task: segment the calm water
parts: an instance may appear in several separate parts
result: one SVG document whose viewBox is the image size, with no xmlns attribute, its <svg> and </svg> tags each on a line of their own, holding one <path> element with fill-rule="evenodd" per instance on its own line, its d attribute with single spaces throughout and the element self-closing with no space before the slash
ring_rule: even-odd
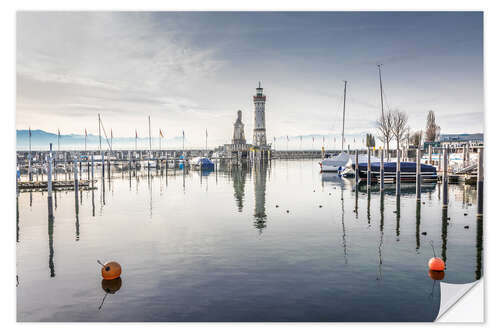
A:
<svg viewBox="0 0 500 333">
<path fill-rule="evenodd" d="M 99 180 L 95 191 L 82 191 L 76 205 L 74 191 L 56 192 L 54 220 L 48 220 L 46 192 L 20 193 L 18 199 L 17 272 L 17 312 L 19 321 L 431 321 L 438 315 L 440 296 L 439 283 L 428 277 L 427 262 L 433 255 L 429 240 L 433 241 L 437 255 L 446 259 L 447 267 L 444 282 L 467 283 L 478 279 L 481 274 L 482 229 L 476 221 L 475 187 L 450 184 L 450 203 L 447 215 L 442 214 L 440 185 L 424 185 L 420 209 L 416 203 L 413 186 L 405 185 L 399 202 L 390 186 L 382 197 L 376 189 L 369 193 L 361 187 L 356 196 L 352 182 L 332 174 L 319 174 L 318 161 L 304 161 L 274 161 L 269 165 L 251 168 L 219 168 L 218 172 L 159 175 L 155 171 L 150 179 L 144 171 L 134 174 L 115 172 L 111 179 Z M 119 261 L 123 269 L 121 280 L 103 286 L 97 259 Z"/>
</svg>

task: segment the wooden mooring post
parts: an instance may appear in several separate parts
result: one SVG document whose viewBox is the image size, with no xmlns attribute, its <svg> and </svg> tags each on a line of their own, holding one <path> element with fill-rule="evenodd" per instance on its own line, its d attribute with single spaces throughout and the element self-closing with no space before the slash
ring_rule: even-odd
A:
<svg viewBox="0 0 500 333">
<path fill-rule="evenodd" d="M 400 162 L 401 162 L 400 158 L 401 158 L 400 154 L 400 150 L 398 147 L 397 152 L 397 160 L 396 179 L 396 195 L 399 197 L 401 193 L 401 167 Z"/>
<path fill-rule="evenodd" d="M 94 179 L 94 154 L 92 154 L 91 159 L 91 178 L 93 182 Z"/>
<path fill-rule="evenodd" d="M 421 199 L 421 157 L 420 148 L 421 147 L 417 148 L 416 157 L 416 198 L 419 203 Z"/>
<path fill-rule="evenodd" d="M 448 205 L 448 148 L 447 146 L 444 150 L 443 163 L 443 173 L 442 177 L 443 191 L 443 208 L 446 208 Z"/>
<path fill-rule="evenodd" d="M 357 185 L 359 181 L 359 152 L 356 148 L 355 153 L 355 184 Z"/>
<path fill-rule="evenodd" d="M 75 202 L 78 203 L 78 193 L 79 187 L 78 174 L 78 170 L 77 157 L 75 156 L 73 165 L 74 167 L 74 182 L 75 198 Z"/>
<path fill-rule="evenodd" d="M 483 166 L 484 158 L 484 150 L 479 148 L 478 153 L 478 164 L 477 185 L 477 216 L 482 218 L 483 214 L 483 196 L 484 176 L 484 164 Z"/>
<path fill-rule="evenodd" d="M 379 187 L 380 185 L 380 190 L 383 191 L 384 189 L 384 180 L 385 176 L 384 169 L 384 151 L 382 148 L 380 151 L 380 166 L 379 170 L 380 172 L 380 176 L 379 183 L 380 181 Z"/>
<path fill-rule="evenodd" d="M 370 187 L 371 187 L 371 151 L 368 147 L 367 152 L 367 186 Z"/>
<path fill-rule="evenodd" d="M 52 195 L 52 144 L 51 142 L 49 146 L 48 169 L 47 173 L 48 179 L 47 183 L 48 197 L 48 211 L 49 219 L 53 217 Z"/>
</svg>

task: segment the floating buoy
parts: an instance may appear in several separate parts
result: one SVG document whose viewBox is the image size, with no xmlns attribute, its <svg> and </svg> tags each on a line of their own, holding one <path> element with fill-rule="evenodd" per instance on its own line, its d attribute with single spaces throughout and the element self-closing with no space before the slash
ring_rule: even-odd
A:
<svg viewBox="0 0 500 333">
<path fill-rule="evenodd" d="M 107 262 L 103 264 L 98 260 L 97 262 L 102 266 L 101 271 L 101 272 L 103 279 L 107 280 L 111 280 L 119 278 L 122 270 L 120 264 L 114 261 Z"/>
<path fill-rule="evenodd" d="M 444 262 L 441 258 L 435 257 L 434 257 L 430 259 L 428 263 L 429 269 L 435 271 L 444 271 L 445 267 L 445 263 Z"/>
<path fill-rule="evenodd" d="M 428 274 L 430 278 L 436 281 L 442 280 L 444 278 L 445 274 L 445 272 L 443 271 L 439 271 L 429 270 Z"/>
<path fill-rule="evenodd" d="M 280 205 L 276 205 L 276 208 L 280 207 L 278 206 Z"/>
<path fill-rule="evenodd" d="M 467 216 L 469 214 L 465 213 L 464 212 L 464 216 Z"/>
<path fill-rule="evenodd" d="M 287 213 L 289 213 L 289 210 L 286 210 Z"/>
<path fill-rule="evenodd" d="M 467 225 L 463 227 L 465 228 L 463 229 L 469 229 L 469 226 Z"/>
<path fill-rule="evenodd" d="M 428 263 L 429 269 L 433 271 L 444 271 L 445 269 L 445 265 L 444 261 L 440 258 L 436 257 L 436 256 L 432 240 L 431 239 L 430 244 L 431 246 L 433 251 L 434 257 L 429 260 Z"/>
<path fill-rule="evenodd" d="M 319 208 L 322 208 L 322 205 L 319 205 Z"/>
<path fill-rule="evenodd" d="M 420 233 L 425 236 L 426 234 L 427 236 L 427 232 L 423 231 L 425 232 Z"/>
</svg>

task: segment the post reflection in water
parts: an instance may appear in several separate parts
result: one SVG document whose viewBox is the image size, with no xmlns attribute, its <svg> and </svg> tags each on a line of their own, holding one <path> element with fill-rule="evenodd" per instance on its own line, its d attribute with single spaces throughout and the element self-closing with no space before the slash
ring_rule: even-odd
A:
<svg viewBox="0 0 500 333">
<path fill-rule="evenodd" d="M 16 191 L 16 242 L 19 242 L 19 193 L 20 192 Z"/>
<path fill-rule="evenodd" d="M 442 232 L 441 236 L 442 242 L 442 252 L 441 256 L 444 262 L 446 263 L 447 238 L 448 220 L 448 209 L 447 207 L 443 207 L 442 212 Z"/>
<path fill-rule="evenodd" d="M 255 199 L 254 217 L 255 219 L 254 224 L 255 228 L 259 230 L 259 233 L 262 233 L 262 229 L 266 228 L 267 216 L 265 210 L 265 198 L 267 174 L 267 170 L 268 166 L 267 161 L 261 161 L 254 164 L 253 171 Z"/>
<path fill-rule="evenodd" d="M 355 187 L 355 208 L 354 210 L 355 214 L 355 218 L 358 219 L 358 204 L 359 192 L 358 187 L 357 185 L 353 186 Z"/>
<path fill-rule="evenodd" d="M 396 240 L 399 241 L 400 233 L 400 229 L 401 211 L 401 200 L 400 195 L 397 195 L 396 198 Z"/>
<path fill-rule="evenodd" d="M 371 202 L 371 186 L 368 186 L 367 189 L 367 219 L 368 225 L 370 228 L 371 224 L 371 214 L 370 210 Z"/>
<path fill-rule="evenodd" d="M 242 212 L 244 203 L 246 178 L 248 171 L 248 165 L 245 163 L 243 163 L 240 168 L 238 168 L 234 171 L 231 174 L 233 185 L 234 193 L 234 197 L 236 201 L 238 212 Z"/>
<path fill-rule="evenodd" d="M 476 232 L 476 266 L 475 275 L 476 279 L 480 279 L 482 275 L 482 262 L 483 240 L 483 217 L 478 215 L 477 219 Z"/>
<path fill-rule="evenodd" d="M 377 280 L 382 280 L 382 249 L 383 245 L 384 229 L 384 196 L 385 194 L 383 188 L 380 193 L 381 200 L 380 201 L 380 235 L 378 249 L 379 262 L 378 267 L 379 270 Z"/>
<path fill-rule="evenodd" d="M 420 233 L 421 215 L 421 203 L 422 202 L 418 201 L 416 203 L 416 248 L 417 254 L 420 247 Z"/>
<path fill-rule="evenodd" d="M 342 183 L 340 184 L 341 188 L 341 218 L 343 235 L 342 238 L 342 242 L 344 253 L 344 259 L 346 265 L 348 263 L 347 256 L 347 249 L 346 238 L 345 219 L 344 199 L 344 184 Z"/>
<path fill-rule="evenodd" d="M 75 240 L 78 241 L 79 241 L 80 236 L 80 232 L 79 213 L 79 205 L 77 192 L 75 192 Z M 82 197 L 81 193 L 80 196 L 81 197 Z"/>
<path fill-rule="evenodd" d="M 50 276 L 51 278 L 55 277 L 54 256 L 53 236 L 54 228 L 54 215 L 49 213 L 48 220 L 48 229 L 49 249 L 49 264 Z"/>
</svg>

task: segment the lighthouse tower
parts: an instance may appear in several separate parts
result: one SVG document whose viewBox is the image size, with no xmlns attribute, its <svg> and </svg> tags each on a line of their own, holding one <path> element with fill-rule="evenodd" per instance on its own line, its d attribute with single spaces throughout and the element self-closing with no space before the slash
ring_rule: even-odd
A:
<svg viewBox="0 0 500 333">
<path fill-rule="evenodd" d="M 254 146 L 263 148 L 267 145 L 266 140 L 265 117 L 265 107 L 266 97 L 263 93 L 263 88 L 261 88 L 261 84 L 259 80 L 259 85 L 256 89 L 256 94 L 253 98 L 255 107 L 254 134 L 253 141 Z"/>
</svg>

